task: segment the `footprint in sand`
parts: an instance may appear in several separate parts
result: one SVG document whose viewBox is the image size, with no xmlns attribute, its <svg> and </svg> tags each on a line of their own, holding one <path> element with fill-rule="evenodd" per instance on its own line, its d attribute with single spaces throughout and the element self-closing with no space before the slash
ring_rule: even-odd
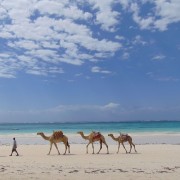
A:
<svg viewBox="0 0 180 180">
<path fill-rule="evenodd" d="M 73 171 L 68 172 L 70 173 L 76 173 L 80 171 L 77 170 L 73 170 Z"/>
</svg>

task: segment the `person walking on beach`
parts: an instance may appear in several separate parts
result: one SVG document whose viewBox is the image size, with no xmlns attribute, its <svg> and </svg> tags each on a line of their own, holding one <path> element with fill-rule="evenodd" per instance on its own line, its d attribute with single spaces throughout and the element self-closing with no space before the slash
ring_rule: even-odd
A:
<svg viewBox="0 0 180 180">
<path fill-rule="evenodd" d="M 16 152 L 17 155 L 15 156 L 19 156 L 19 155 L 16 149 L 17 149 L 17 144 L 15 138 L 13 138 L 13 144 L 12 151 L 10 156 L 12 156 L 13 152 Z"/>
</svg>

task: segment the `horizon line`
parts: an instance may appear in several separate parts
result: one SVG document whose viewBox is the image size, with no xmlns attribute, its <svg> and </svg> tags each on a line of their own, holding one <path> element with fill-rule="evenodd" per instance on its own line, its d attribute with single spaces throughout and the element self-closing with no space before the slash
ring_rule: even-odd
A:
<svg viewBox="0 0 180 180">
<path fill-rule="evenodd" d="M 124 120 L 120 121 L 84 121 L 86 122 L 81 121 L 71 122 L 73 121 L 61 122 L 0 122 L 0 124 L 57 124 L 55 123 L 60 124 L 72 124 L 70 123 L 74 124 L 73 123 L 81 124 L 96 123 L 126 123 L 126 122 L 130 123 L 133 122 L 131 123 L 136 122 L 180 122 L 180 120 Z"/>
</svg>

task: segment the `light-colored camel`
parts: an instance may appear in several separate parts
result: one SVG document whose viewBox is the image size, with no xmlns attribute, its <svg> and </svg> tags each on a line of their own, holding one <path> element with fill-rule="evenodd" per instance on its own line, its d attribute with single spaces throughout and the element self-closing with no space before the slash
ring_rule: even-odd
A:
<svg viewBox="0 0 180 180">
<path fill-rule="evenodd" d="M 119 153 L 120 144 L 122 144 L 126 152 L 127 153 L 128 153 L 124 145 L 124 142 L 128 142 L 130 146 L 130 150 L 129 153 L 131 153 L 132 145 L 134 148 L 135 152 L 137 152 L 135 148 L 135 146 L 133 142 L 132 141 L 132 137 L 126 134 L 125 135 L 123 134 L 119 134 L 121 135 L 115 138 L 113 134 L 108 134 L 108 136 L 110 136 L 113 140 L 118 142 L 118 149 L 117 153 Z"/>
<path fill-rule="evenodd" d="M 54 144 L 57 150 L 59 155 L 60 155 L 60 152 L 59 151 L 56 143 L 63 142 L 65 146 L 65 150 L 64 155 L 66 154 L 67 148 L 68 146 L 68 151 L 70 154 L 70 146 L 68 142 L 68 138 L 64 135 L 63 136 L 63 132 L 61 131 L 53 131 L 53 134 L 50 136 L 45 136 L 43 132 L 38 132 L 37 135 L 39 135 L 44 139 L 50 142 L 50 149 L 48 154 L 49 156 L 52 148 L 53 143 Z"/>
<path fill-rule="evenodd" d="M 103 142 L 106 146 L 107 150 L 107 154 L 109 154 L 108 146 L 103 135 L 102 134 L 98 132 L 99 133 L 93 132 L 91 133 L 87 136 L 86 137 L 82 131 L 79 132 L 76 132 L 81 135 L 82 138 L 89 141 L 89 142 L 86 147 L 86 153 L 88 153 L 88 147 L 91 143 L 92 145 L 93 151 L 93 155 L 94 153 L 94 144 L 93 144 L 95 141 L 99 141 L 100 143 L 100 148 L 98 152 L 97 153 L 98 155 L 102 148 L 102 144 Z"/>
</svg>

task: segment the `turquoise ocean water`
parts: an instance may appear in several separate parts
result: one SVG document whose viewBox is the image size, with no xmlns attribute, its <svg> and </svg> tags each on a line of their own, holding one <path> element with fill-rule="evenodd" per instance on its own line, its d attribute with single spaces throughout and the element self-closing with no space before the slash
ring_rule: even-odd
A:
<svg viewBox="0 0 180 180">
<path fill-rule="evenodd" d="M 89 134 L 92 131 L 100 131 L 105 137 L 108 144 L 116 143 L 109 137 L 108 138 L 108 133 L 112 133 L 116 136 L 118 136 L 120 132 L 123 133 L 127 133 L 131 135 L 135 144 L 180 144 L 180 121 L 155 121 L 157 122 L 150 121 L 147 122 L 108 122 L 104 123 L 100 122 L 86 123 L 4 123 L 0 124 L 0 145 L 10 145 L 12 142 L 12 137 L 16 137 L 18 144 L 48 144 L 49 142 L 44 140 L 39 136 L 37 136 L 37 132 L 44 132 L 48 136 L 52 134 L 53 130 L 63 130 L 64 134 L 68 136 L 70 144 L 85 144 L 88 143 L 79 136 L 76 132 L 80 131 L 84 131 L 85 134 Z"/>
<path fill-rule="evenodd" d="M 118 132 L 127 133 L 144 133 L 148 132 L 161 133 L 180 133 L 180 121 L 151 121 L 147 122 L 108 122 L 102 123 L 104 122 L 88 123 L 6 123 L 0 124 L 0 133 L 1 135 L 12 134 L 29 134 L 36 133 L 42 131 L 48 133 L 52 133 L 53 130 L 61 130 L 65 133 L 70 133 L 72 134 L 77 132 L 78 131 L 83 131 L 86 133 L 88 133 L 92 131 L 99 131 L 103 133 L 120 133 Z"/>
</svg>

